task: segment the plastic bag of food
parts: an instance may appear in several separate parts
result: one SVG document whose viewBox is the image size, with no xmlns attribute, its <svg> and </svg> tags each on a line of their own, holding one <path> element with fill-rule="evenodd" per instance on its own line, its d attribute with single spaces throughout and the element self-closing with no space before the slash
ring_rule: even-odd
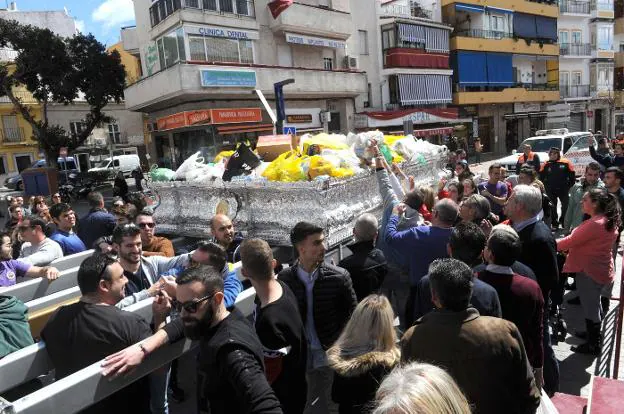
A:
<svg viewBox="0 0 624 414">
<path fill-rule="evenodd" d="M 194 169 L 203 167 L 204 163 L 204 159 L 199 155 L 202 154 L 198 151 L 186 159 L 175 172 L 175 180 L 182 180 L 186 179 L 187 172 Z"/>
<path fill-rule="evenodd" d="M 219 162 L 223 159 L 225 158 L 229 158 L 235 151 L 236 150 L 226 150 L 219 152 L 215 157 L 213 161 L 214 163 L 218 163 Z"/>
<path fill-rule="evenodd" d="M 149 173 L 152 181 L 170 181 L 175 180 L 176 173 L 172 170 L 167 168 L 159 168 L 155 163 Z"/>
</svg>

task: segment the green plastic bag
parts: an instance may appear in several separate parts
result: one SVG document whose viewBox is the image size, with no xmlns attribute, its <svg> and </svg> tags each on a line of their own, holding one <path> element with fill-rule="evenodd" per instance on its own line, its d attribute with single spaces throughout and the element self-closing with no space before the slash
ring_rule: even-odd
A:
<svg viewBox="0 0 624 414">
<path fill-rule="evenodd" d="M 167 168 L 159 168 L 155 164 L 150 171 L 150 176 L 152 181 L 156 182 L 171 181 L 175 179 L 175 171 Z"/>
</svg>

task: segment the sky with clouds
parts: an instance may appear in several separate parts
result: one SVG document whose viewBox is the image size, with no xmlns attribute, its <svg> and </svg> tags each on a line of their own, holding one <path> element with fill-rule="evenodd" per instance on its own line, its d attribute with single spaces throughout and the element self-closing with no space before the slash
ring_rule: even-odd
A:
<svg viewBox="0 0 624 414">
<path fill-rule="evenodd" d="M 62 10 L 66 8 L 71 16 L 75 18 L 78 29 L 85 33 L 93 33 L 99 41 L 108 45 L 112 45 L 120 40 L 120 27 L 134 25 L 134 6 L 132 0 L 14 0 L 17 4 L 18 10 L 26 11 L 29 10 Z M 7 0 L 0 0 L 0 7 L 6 7 Z"/>
</svg>

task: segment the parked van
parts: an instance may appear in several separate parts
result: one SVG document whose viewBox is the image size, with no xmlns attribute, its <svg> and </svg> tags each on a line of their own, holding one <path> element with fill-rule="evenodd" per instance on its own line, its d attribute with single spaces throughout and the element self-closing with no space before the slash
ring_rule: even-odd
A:
<svg viewBox="0 0 624 414">
<path fill-rule="evenodd" d="M 129 176 L 131 172 L 135 169 L 140 166 L 140 162 L 139 158 L 137 154 L 127 154 L 125 155 L 119 155 L 107 158 L 101 161 L 93 168 L 89 169 L 89 172 L 112 171 L 122 171 L 124 175 Z"/>
</svg>

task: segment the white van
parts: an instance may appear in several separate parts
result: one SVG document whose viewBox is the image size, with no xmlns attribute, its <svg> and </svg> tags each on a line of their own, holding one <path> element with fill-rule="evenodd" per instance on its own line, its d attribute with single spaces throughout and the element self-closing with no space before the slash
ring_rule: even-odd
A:
<svg viewBox="0 0 624 414">
<path fill-rule="evenodd" d="M 137 154 L 127 154 L 125 155 L 120 155 L 107 158 L 98 163 L 95 167 L 88 170 L 89 172 L 110 171 L 122 171 L 124 175 L 129 176 L 131 172 L 135 169 L 140 166 L 140 162 L 139 158 Z"/>
</svg>

